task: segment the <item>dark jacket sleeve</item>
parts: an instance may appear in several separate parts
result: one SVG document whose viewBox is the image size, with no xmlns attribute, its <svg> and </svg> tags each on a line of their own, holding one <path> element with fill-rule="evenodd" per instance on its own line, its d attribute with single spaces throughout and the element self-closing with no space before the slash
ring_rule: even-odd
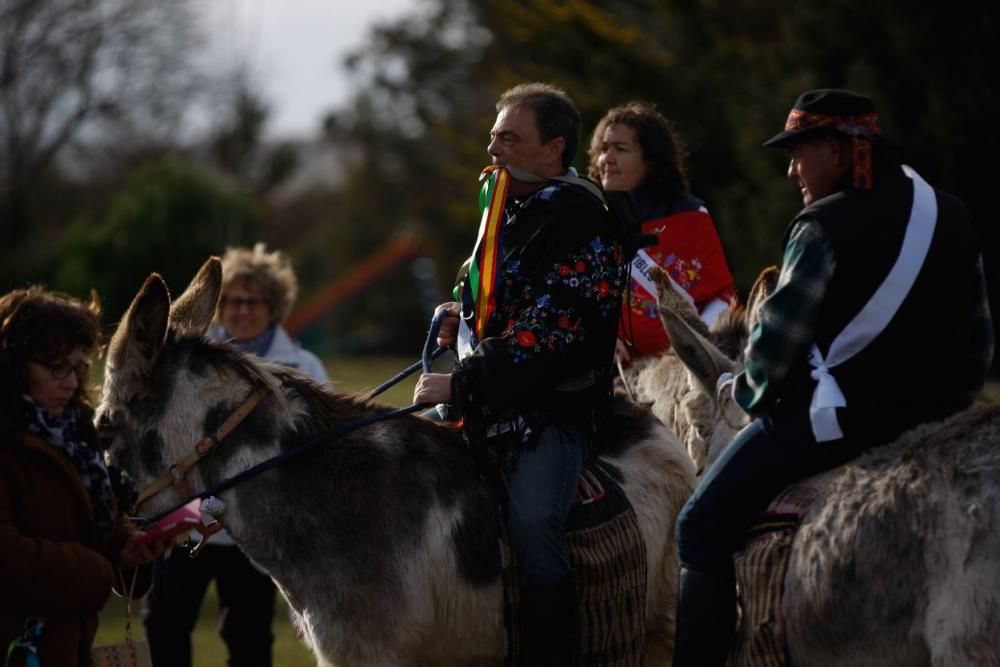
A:
<svg viewBox="0 0 1000 667">
<path fill-rule="evenodd" d="M 110 532 L 101 551 L 111 564 L 114 572 L 113 591 L 122 598 L 131 591 L 134 598 L 142 597 L 149 590 L 152 580 L 152 563 L 135 568 L 121 566 L 120 557 L 125 545 L 138 528 L 121 510 L 121 502 L 116 497 L 115 506 L 115 523 Z M 98 448 L 98 434 L 91 418 L 87 418 L 81 427 L 82 434 L 93 448 Z"/>
<path fill-rule="evenodd" d="M 26 536 L 19 531 L 13 513 L 14 502 L 11 495 L 16 492 L 11 483 L 11 476 L 0 472 L 0 588 L 4 595 L 19 601 L 21 607 L 42 613 L 59 614 L 75 614 L 99 610 L 107 600 L 111 590 L 114 575 L 110 561 L 97 551 L 72 541 L 57 541 Z M 0 453 L 0 470 L 11 470 L 18 462 Z"/>
<path fill-rule="evenodd" d="M 499 303 L 488 333 L 494 334 L 483 339 L 472 356 L 458 363 L 453 374 L 453 401 L 463 414 L 478 413 L 486 417 L 496 417 L 513 408 L 537 407 L 557 386 L 610 363 L 622 293 L 621 249 L 605 210 L 593 203 L 575 200 L 556 207 L 524 248 L 507 259 L 503 272 L 505 303 Z"/>
</svg>

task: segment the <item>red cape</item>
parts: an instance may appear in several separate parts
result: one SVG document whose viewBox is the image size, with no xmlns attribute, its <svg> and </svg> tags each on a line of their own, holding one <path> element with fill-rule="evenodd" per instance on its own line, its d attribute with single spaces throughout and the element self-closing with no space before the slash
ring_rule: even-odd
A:
<svg viewBox="0 0 1000 667">
<path fill-rule="evenodd" d="M 711 217 L 705 210 L 683 212 L 644 222 L 641 227 L 644 233 L 656 235 L 659 240 L 655 245 L 647 246 L 644 251 L 661 267 L 693 298 L 700 312 L 704 306 L 718 298 L 731 302 L 735 300 L 735 285 Z M 657 312 L 655 296 L 648 293 L 633 277 L 627 303 L 623 304 L 622 321 L 619 331 L 619 339 L 629 338 L 634 342 L 630 352 L 633 357 L 662 354 L 670 344 Z"/>
</svg>

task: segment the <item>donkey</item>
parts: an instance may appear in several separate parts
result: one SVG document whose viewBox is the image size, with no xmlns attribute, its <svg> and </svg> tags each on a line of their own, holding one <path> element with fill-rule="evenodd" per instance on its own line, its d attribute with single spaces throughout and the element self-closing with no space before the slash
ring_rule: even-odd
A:
<svg viewBox="0 0 1000 667">
<path fill-rule="evenodd" d="M 268 571 L 299 618 L 299 626 L 319 665 L 502 665 L 505 649 L 499 531 L 495 505 L 457 428 L 409 415 L 367 426 L 291 460 L 221 494 L 225 509 L 220 521 L 248 556 Z M 303 376 L 204 338 L 220 294 L 221 270 L 218 258 L 211 258 L 173 305 L 165 283 L 154 273 L 145 282 L 111 340 L 97 421 L 102 437 L 109 442 L 109 459 L 145 486 L 190 452 L 195 442 L 215 430 L 257 386 L 265 387 L 267 398 L 189 472 L 187 482 L 195 493 L 320 435 L 338 424 L 390 410 L 357 398 L 324 391 Z M 672 533 L 675 517 L 693 487 L 694 469 L 680 442 L 648 412 L 635 411 L 607 463 L 622 474 L 624 491 L 634 508 L 644 541 L 647 569 L 646 664 L 668 664 L 672 653 L 677 571 Z M 170 488 L 149 498 L 143 512 L 161 512 L 184 499 Z"/>
<path fill-rule="evenodd" d="M 979 405 L 940 423 L 926 424 L 828 474 L 830 479 L 794 536 L 784 579 L 784 636 L 792 665 L 1000 665 L 1000 406 Z M 687 424 L 680 432 L 697 432 L 698 446 L 709 444 L 706 461 L 712 461 L 748 419 L 726 390 L 715 391 L 720 373 L 742 370 L 736 355 L 723 354 L 699 325 L 698 317 L 659 275 L 659 308 L 678 360 L 690 375 L 687 386 L 660 400 L 695 402 L 685 392 L 699 394 L 698 426 Z M 727 323 L 745 338 L 756 316 L 755 311 L 774 285 L 774 273 L 759 278 L 746 311 L 733 313 Z M 692 415 L 681 411 L 681 422 Z"/>
<path fill-rule="evenodd" d="M 714 400 L 714 383 L 709 391 L 700 391 L 699 378 L 690 373 L 678 355 L 678 346 L 687 344 L 684 338 L 672 342 L 672 347 L 661 356 L 643 358 L 622 371 L 622 379 L 632 400 L 650 406 L 654 415 L 674 432 L 686 446 L 699 474 L 711 463 L 728 441 L 729 431 L 715 433 L 719 412 Z M 746 306 L 737 305 L 722 312 L 710 328 L 698 316 L 687 300 L 673 289 L 660 291 L 658 298 L 661 310 L 669 314 L 676 313 L 684 317 L 687 326 L 709 341 L 728 358 L 739 358 L 755 320 L 759 304 L 776 287 L 778 268 L 770 267 L 762 272 L 751 289 Z M 696 354 L 695 349 L 682 351 L 689 357 Z"/>
</svg>

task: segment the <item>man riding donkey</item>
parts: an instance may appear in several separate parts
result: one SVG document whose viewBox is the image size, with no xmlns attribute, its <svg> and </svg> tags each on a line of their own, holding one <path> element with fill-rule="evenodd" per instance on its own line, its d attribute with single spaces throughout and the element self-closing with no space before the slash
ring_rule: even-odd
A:
<svg viewBox="0 0 1000 667">
<path fill-rule="evenodd" d="M 438 341 L 442 347 L 457 345 L 461 358 L 451 374 L 423 374 L 415 388 L 414 403 L 448 403 L 458 411 L 471 444 L 500 452 L 507 493 L 507 527 L 518 558 L 520 655 L 518 665 L 569 665 L 577 651 L 576 592 L 570 568 L 564 524 L 574 499 L 581 470 L 603 415 L 610 413 L 612 364 L 624 279 L 620 234 L 595 185 L 578 177 L 571 164 L 579 143 L 580 116 L 572 100 L 561 90 L 543 83 L 518 85 L 500 95 L 488 150 L 494 164 L 483 173 L 488 180 L 481 196 L 483 222 L 470 269 L 459 288 L 461 303 L 444 303 L 447 314 Z"/>
<path fill-rule="evenodd" d="M 802 93 L 789 114 L 783 131 L 763 144 L 789 151 L 788 177 L 800 187 L 804 206 L 785 233 L 783 262 L 777 288 L 762 306 L 745 353 L 745 370 L 732 381 L 719 383 L 753 417 L 704 476 L 678 518 L 676 536 L 682 565 L 674 665 L 723 665 L 735 623 L 733 555 L 740 547 L 748 524 L 785 486 L 848 462 L 873 446 L 887 443 L 920 423 L 940 420 L 969 406 L 983 385 L 993 354 L 993 335 L 980 252 L 970 214 L 960 200 L 927 184 L 914 170 L 899 163 L 881 137 L 880 119 L 870 98 L 845 90 L 823 89 Z"/>
</svg>

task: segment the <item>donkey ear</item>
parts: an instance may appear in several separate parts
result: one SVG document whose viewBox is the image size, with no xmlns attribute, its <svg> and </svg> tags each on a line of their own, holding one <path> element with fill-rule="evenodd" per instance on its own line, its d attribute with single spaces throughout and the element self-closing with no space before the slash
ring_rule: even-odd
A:
<svg viewBox="0 0 1000 667">
<path fill-rule="evenodd" d="M 170 309 L 170 322 L 179 337 L 202 336 L 206 333 L 214 317 L 221 290 L 222 280 L 221 260 L 214 255 L 204 263 L 187 288 Z"/>
<path fill-rule="evenodd" d="M 709 338 L 707 328 L 691 306 L 676 290 L 671 281 L 661 279 L 654 271 L 652 277 L 659 282 L 658 303 L 661 317 L 675 353 L 698 383 L 699 387 L 714 400 L 716 396 L 716 383 L 722 372 L 732 372 L 736 365 L 720 351 Z"/>
<path fill-rule="evenodd" d="M 759 310 L 762 304 L 776 289 L 780 273 L 777 267 L 771 266 L 762 270 L 755 281 L 749 293 L 745 313 L 747 325 L 747 332 L 752 331 L 759 318 Z"/>
<path fill-rule="evenodd" d="M 708 325 L 700 317 L 692 299 L 681 287 L 677 285 L 669 275 L 658 266 L 653 266 L 649 275 L 657 287 L 657 304 L 660 312 L 670 312 L 675 317 L 682 319 L 693 329 L 706 338 L 710 338 Z"/>
<path fill-rule="evenodd" d="M 113 383 L 124 394 L 133 395 L 139 391 L 143 382 L 147 378 L 156 359 L 163 346 L 167 330 L 170 299 L 167 287 L 159 275 L 154 273 L 149 276 L 136 296 L 118 327 L 109 345 L 106 374 L 106 387 Z"/>
</svg>

